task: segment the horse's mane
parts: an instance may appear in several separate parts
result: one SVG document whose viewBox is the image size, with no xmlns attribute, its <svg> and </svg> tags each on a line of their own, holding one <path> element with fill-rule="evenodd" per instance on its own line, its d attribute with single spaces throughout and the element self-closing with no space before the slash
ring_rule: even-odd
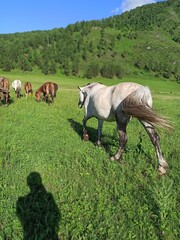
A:
<svg viewBox="0 0 180 240">
<path fill-rule="evenodd" d="M 84 86 L 85 87 L 89 86 L 87 87 L 91 88 L 98 84 L 103 84 L 99 82 L 92 82 L 94 83 L 89 83 Z"/>
<path fill-rule="evenodd" d="M 44 84 L 42 85 L 38 88 L 36 92 L 39 92 L 43 90 L 43 88 Z"/>
</svg>

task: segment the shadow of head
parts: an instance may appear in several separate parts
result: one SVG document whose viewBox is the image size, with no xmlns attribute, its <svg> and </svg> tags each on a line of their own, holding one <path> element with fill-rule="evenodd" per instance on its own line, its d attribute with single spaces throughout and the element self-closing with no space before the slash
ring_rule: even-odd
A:
<svg viewBox="0 0 180 240">
<path fill-rule="evenodd" d="M 27 180 L 27 184 L 31 190 L 38 188 L 42 186 L 42 179 L 39 173 L 37 172 L 32 172 L 28 175 Z"/>
</svg>

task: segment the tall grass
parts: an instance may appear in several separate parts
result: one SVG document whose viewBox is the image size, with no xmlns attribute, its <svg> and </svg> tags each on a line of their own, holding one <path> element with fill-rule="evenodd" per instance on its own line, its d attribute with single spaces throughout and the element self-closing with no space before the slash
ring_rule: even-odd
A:
<svg viewBox="0 0 180 240">
<path fill-rule="evenodd" d="M 26 239 L 26 235 L 31 239 L 59 239 L 134 239 L 173 240 L 180 239 L 179 221 L 180 217 L 179 194 L 179 166 L 179 136 L 180 132 L 179 121 L 179 86 L 173 82 L 159 81 L 153 79 L 137 80 L 145 85 L 149 85 L 153 90 L 155 108 L 162 114 L 173 119 L 175 130 L 170 134 L 162 130 L 160 132 L 162 149 L 169 164 L 169 173 L 160 179 L 157 175 L 157 162 L 154 149 L 148 137 L 138 122 L 134 119 L 129 123 L 128 130 L 129 139 L 123 159 L 122 164 L 110 161 L 109 156 L 115 153 L 118 143 L 115 123 L 105 123 L 103 129 L 103 148 L 95 147 L 97 122 L 95 118 L 88 121 L 88 126 L 90 137 L 90 142 L 83 142 L 81 138 L 83 111 L 77 108 L 78 95 L 77 86 L 87 84 L 87 79 L 65 79 L 61 76 L 46 76 L 14 73 L 6 74 L 10 81 L 21 78 L 23 83 L 28 80 L 32 82 L 34 91 L 43 81 L 52 80 L 60 85 L 54 105 L 49 106 L 43 102 L 37 103 L 33 97 L 17 99 L 11 88 L 12 103 L 8 107 L 0 106 L 0 120 L 1 126 L 0 137 L 1 141 L 0 148 L 0 239 Z M 42 183 L 38 185 L 38 180 L 30 184 L 28 179 L 39 174 Z M 103 80 L 107 85 L 118 83 L 118 80 Z"/>
</svg>

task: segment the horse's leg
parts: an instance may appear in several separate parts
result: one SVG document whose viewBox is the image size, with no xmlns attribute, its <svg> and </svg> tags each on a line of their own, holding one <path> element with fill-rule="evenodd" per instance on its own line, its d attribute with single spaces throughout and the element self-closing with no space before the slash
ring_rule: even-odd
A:
<svg viewBox="0 0 180 240">
<path fill-rule="evenodd" d="M 16 93 L 16 97 L 19 98 L 19 90 L 17 88 Z"/>
<path fill-rule="evenodd" d="M 50 92 L 49 89 L 49 85 L 46 85 L 45 91 L 46 97 L 46 102 L 49 103 L 49 96 Z"/>
<path fill-rule="evenodd" d="M 52 104 L 53 102 L 54 104 L 54 93 L 51 93 Z"/>
<path fill-rule="evenodd" d="M 44 98 L 46 98 L 46 102 L 49 103 L 49 95 L 50 94 L 46 93 L 46 97 Z"/>
<path fill-rule="evenodd" d="M 159 164 L 158 169 L 159 175 L 162 175 L 166 173 L 166 169 L 168 168 L 168 165 L 166 161 L 163 157 L 160 146 L 160 138 L 159 136 L 152 125 L 144 121 L 140 121 L 144 127 L 150 138 L 153 145 L 154 145 L 156 152 L 158 160 L 158 166 Z"/>
<path fill-rule="evenodd" d="M 100 146 L 101 146 L 101 138 L 102 132 L 103 120 L 99 119 L 98 120 L 98 138 L 97 145 Z"/>
<path fill-rule="evenodd" d="M 89 136 L 86 128 L 87 119 L 88 121 L 87 117 L 84 116 L 82 123 L 83 123 L 83 139 L 84 141 L 88 141 L 89 140 Z"/>
<path fill-rule="evenodd" d="M 21 96 L 20 92 L 21 90 L 19 88 L 18 93 L 18 98 L 22 97 Z"/>
<path fill-rule="evenodd" d="M 51 93 L 52 103 L 54 103 L 55 90 L 55 86 L 53 86 L 53 90 L 52 88 Z"/>
<path fill-rule="evenodd" d="M 4 97 L 6 105 L 7 106 L 8 106 L 9 94 L 10 93 L 5 93 Z"/>
<path fill-rule="evenodd" d="M 117 126 L 119 137 L 119 146 L 118 150 L 115 155 L 111 157 L 111 160 L 119 160 L 121 157 L 123 152 L 128 139 L 127 137 L 126 130 L 127 125 L 128 121 L 126 122 L 119 122 L 117 119 Z"/>
</svg>

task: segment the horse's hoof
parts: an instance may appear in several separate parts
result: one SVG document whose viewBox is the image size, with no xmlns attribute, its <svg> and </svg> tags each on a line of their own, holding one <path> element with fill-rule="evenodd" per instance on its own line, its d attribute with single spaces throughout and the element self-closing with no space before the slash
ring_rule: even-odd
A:
<svg viewBox="0 0 180 240">
<path fill-rule="evenodd" d="M 115 157 L 113 156 L 111 157 L 110 158 L 111 161 L 116 161 Z"/>
<path fill-rule="evenodd" d="M 89 135 L 87 134 L 83 134 L 83 140 L 85 141 L 89 141 Z"/>
<path fill-rule="evenodd" d="M 165 168 L 161 166 L 159 166 L 158 169 L 158 176 L 162 176 L 166 174 L 167 172 Z"/>
<path fill-rule="evenodd" d="M 165 169 L 168 169 L 168 163 L 165 161 L 163 161 L 160 166 L 159 164 L 159 167 L 161 167 Z"/>
<path fill-rule="evenodd" d="M 100 143 L 102 142 L 95 142 L 95 146 L 99 147 L 103 147 L 104 146 Z"/>
</svg>

